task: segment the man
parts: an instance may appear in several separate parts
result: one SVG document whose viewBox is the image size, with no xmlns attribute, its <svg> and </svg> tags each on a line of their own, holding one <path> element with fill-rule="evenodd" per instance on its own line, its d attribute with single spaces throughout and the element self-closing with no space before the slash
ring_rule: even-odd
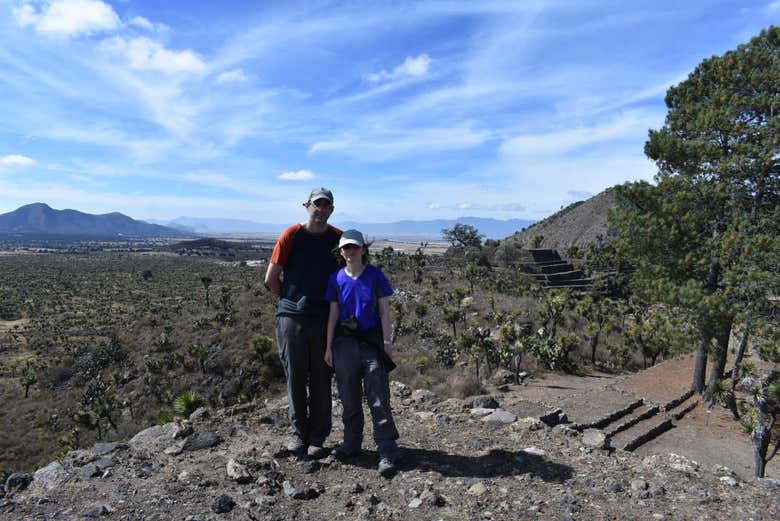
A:
<svg viewBox="0 0 780 521">
<path fill-rule="evenodd" d="M 308 221 L 291 226 L 284 231 L 276 243 L 265 277 L 265 286 L 279 298 L 276 329 L 280 357 L 286 374 L 290 421 L 294 435 L 286 446 L 290 451 L 300 454 L 305 451 L 310 458 L 324 457 L 323 443 L 331 431 L 331 372 L 324 360 L 329 303 L 325 299 L 328 278 L 339 267 L 335 253 L 342 231 L 326 223 L 334 209 L 332 192 L 324 188 L 313 189 L 304 206 L 308 213 Z"/>
</svg>

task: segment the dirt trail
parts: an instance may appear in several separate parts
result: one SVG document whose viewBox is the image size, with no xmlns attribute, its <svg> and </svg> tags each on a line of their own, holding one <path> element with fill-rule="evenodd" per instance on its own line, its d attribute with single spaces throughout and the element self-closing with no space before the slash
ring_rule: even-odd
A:
<svg viewBox="0 0 780 521">
<path fill-rule="evenodd" d="M 612 375 L 597 373 L 588 376 L 556 375 L 531 380 L 529 384 L 518 389 L 515 398 L 542 402 L 552 407 L 561 407 L 572 422 L 583 423 L 595 420 L 640 398 L 657 405 L 663 405 L 685 393 L 690 387 L 694 363 L 693 354 L 665 361 L 649 369 L 630 375 Z M 752 447 L 749 438 L 741 429 L 740 424 L 732 419 L 729 411 L 720 407 L 713 408 L 710 413 L 699 397 L 694 397 L 690 400 L 699 400 L 698 406 L 675 423 L 675 427 L 637 449 L 637 453 L 644 455 L 675 453 L 696 461 L 705 468 L 711 469 L 716 465 L 723 465 L 733 470 L 743 479 L 751 479 L 754 472 Z M 767 465 L 766 472 L 767 477 L 780 478 L 780 462 L 776 458 Z M 730 360 L 727 369 L 731 366 Z"/>
</svg>

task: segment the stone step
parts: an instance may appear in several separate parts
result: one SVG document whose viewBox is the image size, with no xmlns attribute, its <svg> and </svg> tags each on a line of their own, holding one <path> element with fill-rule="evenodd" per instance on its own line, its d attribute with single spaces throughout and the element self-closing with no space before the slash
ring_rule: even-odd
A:
<svg viewBox="0 0 780 521">
<path fill-rule="evenodd" d="M 673 427 L 672 418 L 663 413 L 661 414 L 656 414 L 633 425 L 629 428 L 620 432 L 609 438 L 610 445 L 614 448 L 630 451 L 634 450 L 645 443 L 665 432 Z"/>
<path fill-rule="evenodd" d="M 550 281 L 571 280 L 580 279 L 584 278 L 584 272 L 578 269 L 576 270 L 566 271 L 562 272 L 546 274 L 547 279 Z"/>
<path fill-rule="evenodd" d="M 675 421 L 682 419 L 687 414 L 698 406 L 699 402 L 698 398 L 690 396 L 688 398 L 672 407 L 667 407 L 666 414 L 671 417 Z"/>
<path fill-rule="evenodd" d="M 634 422 L 625 422 L 625 428 L 617 429 L 609 438 L 611 447 L 632 451 L 649 441 L 656 438 L 674 427 L 676 422 L 698 405 L 698 399 L 692 392 L 688 391 L 677 398 L 661 406 L 650 406 L 646 413 Z"/>
<path fill-rule="evenodd" d="M 592 280 L 583 278 L 583 279 L 564 280 L 552 281 L 542 281 L 544 287 L 554 288 L 558 289 L 575 288 L 581 288 L 590 287 L 592 284 Z"/>
<path fill-rule="evenodd" d="M 525 252 L 527 258 L 533 259 L 533 261 L 538 262 L 551 261 L 555 260 L 559 261 L 561 260 L 560 256 L 556 250 L 546 249 L 528 249 L 523 251 Z"/>
<path fill-rule="evenodd" d="M 611 438 L 618 434 L 631 428 L 635 425 L 656 415 L 660 412 L 660 407 L 650 404 L 645 404 L 633 411 L 628 415 L 610 424 L 604 430 L 607 437 Z"/>
<path fill-rule="evenodd" d="M 539 266 L 541 273 L 548 274 L 559 273 L 573 270 L 573 265 L 568 262 L 563 262 Z"/>
<path fill-rule="evenodd" d="M 554 273 L 562 271 L 570 271 L 574 268 L 570 263 L 562 261 L 552 261 L 548 263 L 525 263 L 521 265 L 522 271 L 529 273 L 537 274 Z"/>
<path fill-rule="evenodd" d="M 643 405 L 644 401 L 640 399 L 632 402 L 619 409 L 614 410 L 600 417 L 589 420 L 585 422 L 575 423 L 570 426 L 573 429 L 579 431 L 583 431 L 590 428 L 603 429 L 611 424 L 613 424 L 628 416 Z"/>
</svg>

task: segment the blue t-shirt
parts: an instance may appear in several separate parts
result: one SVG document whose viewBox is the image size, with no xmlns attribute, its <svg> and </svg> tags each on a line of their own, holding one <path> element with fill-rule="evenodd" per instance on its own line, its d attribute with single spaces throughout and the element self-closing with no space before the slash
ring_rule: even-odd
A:
<svg viewBox="0 0 780 521">
<path fill-rule="evenodd" d="M 377 303 L 379 298 L 393 295 L 393 289 L 381 269 L 372 265 L 367 265 L 357 279 L 352 279 L 343 268 L 330 276 L 326 292 L 326 300 L 340 303 L 340 321 L 345 320 L 352 316 L 356 317 L 359 330 L 365 330 L 380 326 L 380 318 Z"/>
</svg>

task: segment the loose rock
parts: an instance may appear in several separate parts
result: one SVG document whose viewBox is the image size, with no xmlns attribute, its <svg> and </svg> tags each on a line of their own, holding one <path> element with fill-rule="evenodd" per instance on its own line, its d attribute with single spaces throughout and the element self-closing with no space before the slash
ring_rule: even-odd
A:
<svg viewBox="0 0 780 521">
<path fill-rule="evenodd" d="M 302 500 L 313 499 L 319 496 L 319 492 L 313 488 L 309 487 L 305 488 L 298 488 L 293 486 L 291 482 L 285 480 L 282 485 L 283 490 L 286 495 L 294 499 L 300 499 Z"/>
<path fill-rule="evenodd" d="M 212 510 L 216 513 L 220 514 L 225 513 L 232 511 L 236 504 L 232 497 L 225 494 L 221 494 L 215 501 L 212 506 Z"/>
<path fill-rule="evenodd" d="M 496 409 L 500 407 L 499 403 L 493 396 L 487 395 L 477 395 L 475 396 L 471 396 L 464 399 L 464 408 L 468 408 L 473 409 L 477 408 L 488 409 Z"/>
<path fill-rule="evenodd" d="M 468 489 L 466 493 L 473 496 L 480 496 L 487 492 L 487 487 L 482 483 L 480 482 L 473 485 Z"/>
<path fill-rule="evenodd" d="M 482 422 L 501 425 L 505 425 L 513 423 L 517 420 L 517 416 L 507 411 L 500 409 L 496 409 L 490 414 L 482 418 Z"/>
<path fill-rule="evenodd" d="M 586 429 L 583 433 L 582 441 L 585 446 L 597 449 L 604 449 L 607 445 L 607 438 L 604 432 L 598 429 Z"/>
<path fill-rule="evenodd" d="M 417 403 L 430 402 L 435 401 L 437 397 L 436 394 L 429 390 L 425 389 L 417 389 L 412 392 L 410 397 L 413 402 Z"/>
<path fill-rule="evenodd" d="M 33 476 L 25 473 L 13 473 L 6 479 L 5 486 L 5 490 L 8 495 L 11 495 L 19 491 L 26 489 L 33 480 Z"/>
<path fill-rule="evenodd" d="M 210 414 L 207 408 L 203 407 L 200 407 L 190 414 L 189 419 L 191 422 L 195 422 L 205 420 L 210 418 Z"/>
<path fill-rule="evenodd" d="M 409 397 L 412 393 L 411 389 L 406 385 L 401 382 L 393 381 L 391 384 L 392 391 L 394 395 L 398 397 L 403 398 Z"/>
<path fill-rule="evenodd" d="M 227 461 L 226 469 L 227 477 L 230 479 L 239 483 L 247 483 L 252 482 L 253 478 L 246 466 L 231 458 Z"/>
<path fill-rule="evenodd" d="M 191 451 L 200 450 L 213 447 L 219 444 L 223 441 L 223 438 L 217 434 L 212 432 L 198 432 L 188 436 L 182 448 L 185 451 Z"/>
</svg>

